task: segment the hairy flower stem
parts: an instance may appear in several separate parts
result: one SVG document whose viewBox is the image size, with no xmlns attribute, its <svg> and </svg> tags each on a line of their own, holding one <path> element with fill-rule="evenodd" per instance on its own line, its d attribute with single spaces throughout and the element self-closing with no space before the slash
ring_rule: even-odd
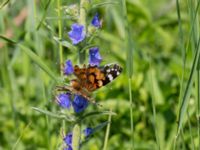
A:
<svg viewBox="0 0 200 150">
<path fill-rule="evenodd" d="M 72 139 L 72 146 L 73 150 L 79 150 L 80 139 L 81 133 L 80 124 L 77 123 L 77 125 L 76 123 L 73 129 L 73 133 L 72 136 L 73 134 Z"/>
<path fill-rule="evenodd" d="M 83 32 L 87 32 L 86 23 L 86 10 L 85 6 L 90 2 L 87 0 L 80 0 L 80 9 L 79 20 L 79 24 L 83 25 L 84 26 L 84 30 L 86 30 Z M 83 64 L 86 58 L 85 55 L 85 51 L 81 51 L 81 47 L 78 52 L 79 58 L 79 63 L 82 64 Z"/>
</svg>

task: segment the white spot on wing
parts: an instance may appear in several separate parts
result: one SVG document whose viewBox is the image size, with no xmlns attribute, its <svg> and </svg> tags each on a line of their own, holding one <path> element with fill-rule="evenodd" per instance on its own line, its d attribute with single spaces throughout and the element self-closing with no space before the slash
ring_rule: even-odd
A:
<svg viewBox="0 0 200 150">
<path fill-rule="evenodd" d="M 106 70 L 107 73 L 111 72 L 110 71 L 110 69 Z"/>
<path fill-rule="evenodd" d="M 112 82 L 113 78 L 112 74 L 109 74 L 108 76 L 110 82 L 111 80 Z"/>
</svg>

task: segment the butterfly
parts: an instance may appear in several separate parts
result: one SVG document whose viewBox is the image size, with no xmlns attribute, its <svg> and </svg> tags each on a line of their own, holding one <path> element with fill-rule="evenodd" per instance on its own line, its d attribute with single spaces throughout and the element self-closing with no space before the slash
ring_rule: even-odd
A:
<svg viewBox="0 0 200 150">
<path fill-rule="evenodd" d="M 90 96 L 92 92 L 106 85 L 111 82 L 117 77 L 120 75 L 123 69 L 117 64 L 106 64 L 108 65 L 101 66 L 83 65 L 83 67 L 80 67 L 77 65 L 74 66 L 74 73 L 72 74 L 76 77 L 74 79 L 70 80 L 70 86 L 63 86 L 57 87 L 59 90 L 64 91 L 69 91 L 72 93 L 81 95 L 87 99 L 92 101 Z"/>
</svg>

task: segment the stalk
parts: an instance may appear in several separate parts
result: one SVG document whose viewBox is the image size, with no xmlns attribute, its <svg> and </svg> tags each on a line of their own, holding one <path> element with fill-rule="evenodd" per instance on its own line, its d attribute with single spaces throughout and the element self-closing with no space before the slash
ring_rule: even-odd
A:
<svg viewBox="0 0 200 150">
<path fill-rule="evenodd" d="M 83 31 L 87 33 L 86 22 L 86 12 L 87 14 L 85 6 L 90 2 L 87 0 L 80 0 L 80 8 L 79 21 L 78 19 L 79 23 L 80 24 L 84 26 L 84 30 L 86 31 Z M 84 63 L 86 58 L 85 55 L 86 55 L 85 51 L 81 51 L 82 48 L 80 48 L 78 52 L 79 59 L 79 63 L 82 64 Z"/>
<path fill-rule="evenodd" d="M 132 91 L 132 87 L 131 83 L 133 71 L 133 49 L 134 47 L 132 39 L 130 32 L 130 28 L 128 23 L 127 12 L 126 4 L 126 0 L 122 0 L 122 7 L 124 23 L 125 31 L 125 49 L 127 49 L 127 53 L 126 60 L 127 58 L 126 64 L 128 72 L 127 73 L 129 87 L 129 95 L 130 111 L 130 120 L 131 136 L 130 140 L 131 146 L 131 150 L 135 149 L 134 148 L 134 133 L 133 116 L 133 108 Z"/>
<path fill-rule="evenodd" d="M 59 54 L 60 64 L 60 68 L 61 68 L 62 64 L 63 64 L 63 48 L 61 43 L 59 43 Z M 58 35 L 59 39 L 62 39 L 62 24 L 61 19 L 58 19 Z M 61 0 L 57 0 L 57 14 L 58 18 L 61 18 L 61 6 L 60 3 L 61 5 Z M 60 70 L 60 74 L 62 75 L 62 69 L 61 69 Z"/>
<path fill-rule="evenodd" d="M 108 123 L 106 131 L 105 140 L 104 138 L 104 143 L 103 150 L 106 150 L 107 149 L 107 145 L 110 131 L 111 121 L 112 113 L 112 109 L 110 109 L 110 114 L 108 118 Z"/>
</svg>

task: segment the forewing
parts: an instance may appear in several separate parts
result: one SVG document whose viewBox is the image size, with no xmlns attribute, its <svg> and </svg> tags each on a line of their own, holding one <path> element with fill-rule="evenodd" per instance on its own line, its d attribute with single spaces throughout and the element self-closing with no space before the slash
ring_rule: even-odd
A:
<svg viewBox="0 0 200 150">
<path fill-rule="evenodd" d="M 105 75 L 105 80 L 103 81 L 103 85 L 105 85 L 111 82 L 117 77 L 121 74 L 122 70 L 123 70 L 122 67 L 117 64 L 107 64 L 109 65 L 105 65 L 102 69 Z"/>
</svg>

